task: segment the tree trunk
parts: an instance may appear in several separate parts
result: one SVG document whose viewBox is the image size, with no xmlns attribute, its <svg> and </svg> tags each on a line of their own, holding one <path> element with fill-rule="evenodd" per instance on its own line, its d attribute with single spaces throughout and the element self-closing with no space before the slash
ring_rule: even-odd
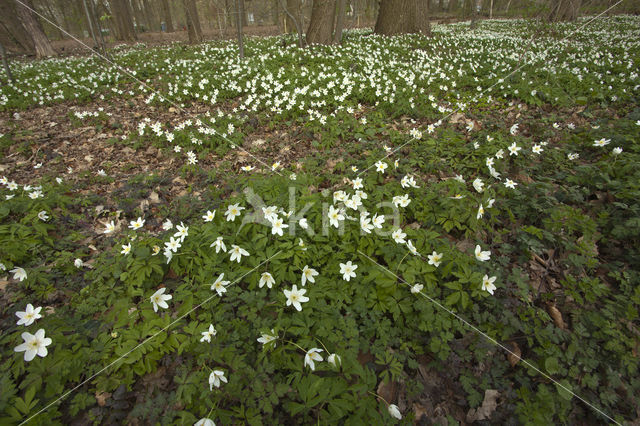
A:
<svg viewBox="0 0 640 426">
<path fill-rule="evenodd" d="M 340 44 L 342 40 L 342 34 L 344 25 L 344 21 L 346 0 L 337 0 L 337 5 L 336 9 L 337 11 L 337 15 L 334 34 L 334 40 L 333 40 L 335 44 Z"/>
<path fill-rule="evenodd" d="M 551 0 L 551 11 L 549 15 L 548 20 L 552 22 L 563 21 L 575 21 L 578 16 L 579 9 L 581 6 L 582 0 Z"/>
<path fill-rule="evenodd" d="M 426 35 L 430 35 L 430 26 L 427 2 L 429 0 L 381 0 L 380 8 L 374 31 L 376 33 L 386 35 L 391 35 L 409 33 L 420 33 Z"/>
<path fill-rule="evenodd" d="M 196 5 L 194 0 L 183 0 L 183 4 L 185 12 L 186 22 L 189 40 L 189 44 L 193 44 L 202 43 L 203 37 Z"/>
<path fill-rule="evenodd" d="M 166 32 L 173 32 L 174 28 L 172 20 L 171 10 L 169 5 L 168 0 L 161 0 L 162 11 L 162 15 L 164 19 L 164 21 L 166 25 Z"/>
<path fill-rule="evenodd" d="M 458 5 L 458 1 L 460 0 L 449 0 L 448 9 L 447 11 L 450 13 L 454 13 L 457 11 Z"/>
<path fill-rule="evenodd" d="M 279 12 L 280 6 L 279 8 L 278 0 L 272 0 L 271 8 L 272 12 L 272 20 L 273 25 L 280 26 L 280 19 Z"/>
<path fill-rule="evenodd" d="M 314 0 L 313 3 L 310 22 L 307 30 L 306 39 L 307 44 L 332 44 L 333 26 L 333 12 L 336 6 L 336 0 Z"/>
<path fill-rule="evenodd" d="M 244 47 L 243 28 L 242 15 L 244 15 L 244 3 L 240 0 L 236 0 L 236 26 L 238 42 L 239 54 L 239 58 L 242 59 L 244 58 Z"/>
<path fill-rule="evenodd" d="M 137 38 L 134 27 L 131 8 L 129 4 L 128 0 L 110 0 L 110 4 L 113 12 L 117 29 L 117 39 L 124 41 L 135 41 Z"/>
<path fill-rule="evenodd" d="M 300 4 L 299 0 L 286 0 L 286 16 L 287 14 L 286 23 L 286 29 L 288 33 L 294 33 L 297 31 L 297 27 L 303 25 L 300 21 L 300 12 L 299 10 Z"/>
<path fill-rule="evenodd" d="M 19 3 L 16 3 L 16 14 L 26 31 L 32 38 L 37 58 L 47 57 L 56 55 L 55 51 L 52 47 L 41 26 L 35 15 L 31 10 Z M 32 9 L 33 7 L 31 0 L 21 0 L 25 5 Z"/>
<path fill-rule="evenodd" d="M 19 20 L 15 19 L 16 15 L 15 5 L 13 1 L 6 2 L 0 0 L 0 41 L 9 52 L 24 54 L 35 54 L 35 48 L 31 36 L 21 24 Z"/>
</svg>

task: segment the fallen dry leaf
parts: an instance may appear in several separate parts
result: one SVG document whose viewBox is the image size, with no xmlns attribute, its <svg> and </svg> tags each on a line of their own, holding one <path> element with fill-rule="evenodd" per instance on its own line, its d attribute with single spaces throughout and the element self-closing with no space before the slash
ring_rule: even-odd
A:
<svg viewBox="0 0 640 426">
<path fill-rule="evenodd" d="M 549 314 L 552 318 L 554 322 L 554 323 L 558 328 L 565 329 L 566 325 L 564 321 L 561 312 L 554 306 L 556 305 L 548 304 L 547 309 Z"/>
<path fill-rule="evenodd" d="M 96 392 L 95 397 L 97 401 L 98 405 L 102 407 L 106 405 L 106 400 L 111 397 L 112 394 L 107 392 Z"/>
<path fill-rule="evenodd" d="M 511 351 L 512 352 L 508 353 L 507 358 L 512 367 L 513 367 L 520 361 L 521 357 L 521 351 L 519 347 L 516 342 L 511 342 Z"/>
<path fill-rule="evenodd" d="M 499 396 L 499 392 L 496 390 L 486 390 L 485 393 L 483 402 L 481 406 L 476 409 L 470 409 L 466 417 L 466 421 L 470 423 L 476 421 L 482 420 L 486 420 L 490 418 L 492 413 L 496 410 L 497 406 L 497 400 Z"/>
</svg>

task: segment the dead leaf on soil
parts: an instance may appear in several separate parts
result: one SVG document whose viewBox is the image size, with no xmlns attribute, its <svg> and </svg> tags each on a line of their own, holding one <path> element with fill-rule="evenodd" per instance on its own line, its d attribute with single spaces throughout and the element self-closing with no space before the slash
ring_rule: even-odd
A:
<svg viewBox="0 0 640 426">
<path fill-rule="evenodd" d="M 111 397 L 112 394 L 107 392 L 96 392 L 95 397 L 97 401 L 98 405 L 102 407 L 106 405 L 106 400 Z"/>
<path fill-rule="evenodd" d="M 8 277 L 2 277 L 4 278 L 0 279 L 0 291 L 5 291 L 6 288 L 9 283 L 9 282 L 6 278 Z"/>
<path fill-rule="evenodd" d="M 549 304 L 547 307 L 548 312 L 550 316 L 551 316 L 553 320 L 555 325 L 559 328 L 564 329 L 566 328 L 566 324 L 564 323 L 563 318 L 561 312 L 554 306 L 556 305 Z"/>
<path fill-rule="evenodd" d="M 521 351 L 519 347 L 516 342 L 511 342 L 511 351 L 512 352 L 508 353 L 507 358 L 512 367 L 516 367 L 514 366 L 520 361 L 521 357 Z"/>
<path fill-rule="evenodd" d="M 499 396 L 499 392 L 496 390 L 486 390 L 485 393 L 483 402 L 481 406 L 476 409 L 470 409 L 467 414 L 466 421 L 470 423 L 472 422 L 489 419 L 497 407 L 497 400 Z"/>
</svg>

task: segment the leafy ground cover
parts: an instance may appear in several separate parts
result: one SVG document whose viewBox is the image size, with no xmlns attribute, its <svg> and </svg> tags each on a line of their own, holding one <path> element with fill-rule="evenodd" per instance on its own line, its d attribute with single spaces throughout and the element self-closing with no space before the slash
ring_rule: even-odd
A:
<svg viewBox="0 0 640 426">
<path fill-rule="evenodd" d="M 253 38 L 246 44 L 247 58 L 239 62 L 232 43 L 220 41 L 197 46 L 123 47 L 112 52 L 113 65 L 88 56 L 16 64 L 17 83 L 0 87 L 1 129 L 0 273 L 2 344 L 0 411 L 3 423 L 194 423 L 207 417 L 220 424 L 403 423 L 590 423 L 638 421 L 640 202 L 640 138 L 638 18 L 624 16 L 548 26 L 525 20 L 484 21 L 472 32 L 465 23 L 435 27 L 432 39 L 413 36 L 383 38 L 361 30 L 348 33 L 344 45 L 298 49 L 292 37 Z"/>
</svg>

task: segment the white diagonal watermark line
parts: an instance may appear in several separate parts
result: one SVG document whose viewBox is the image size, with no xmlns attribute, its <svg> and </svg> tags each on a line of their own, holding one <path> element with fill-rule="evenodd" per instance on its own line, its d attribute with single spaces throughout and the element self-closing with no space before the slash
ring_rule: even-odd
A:
<svg viewBox="0 0 640 426">
<path fill-rule="evenodd" d="M 520 356 L 480 329 L 469 322 L 465 319 L 448 308 L 422 291 L 418 292 L 428 300 L 439 308 L 445 311 L 473 330 L 498 347 L 510 354 L 520 359 L 521 362 L 534 370 L 546 378 L 565 391 L 569 393 L 612 422 L 618 425 L 622 426 L 621 424 L 608 415 L 603 411 L 580 396 L 541 370 L 531 363 Z M 413 286 L 407 282 L 386 267 L 382 265 L 362 251 L 358 250 L 360 254 L 397 279 L 406 285 L 410 288 Z"/>
<path fill-rule="evenodd" d="M 24 425 L 34 418 L 84 385 L 103 372 L 107 370 L 115 364 L 125 358 L 133 352 L 153 339 L 158 335 L 168 329 L 176 323 L 204 305 L 214 298 L 219 296 L 216 292 L 214 294 L 182 315 L 160 330 L 140 343 L 129 351 L 95 373 L 74 387 L 30 417 L 19 424 Z M 252 269 L 233 281 L 230 285 L 236 284 L 239 281 L 257 269 L 264 264 L 268 262 L 282 252 L 282 250 L 280 250 L 273 255 L 260 263 Z"/>
<path fill-rule="evenodd" d="M 619 1 L 573 31 L 568 35 L 557 41 L 561 42 L 571 37 L 584 27 L 603 15 L 624 1 L 625 0 L 619 0 Z M 501 80 L 505 80 L 509 78 L 514 74 L 526 66 L 531 64 L 525 61 L 525 62 L 512 71 L 507 75 L 499 79 L 493 84 L 487 88 L 481 91 L 478 95 L 481 95 L 493 89 L 497 84 L 502 84 Z M 374 167 L 377 162 L 385 159 L 396 153 L 396 152 L 415 140 L 417 138 L 412 138 L 400 146 L 390 151 L 384 156 L 356 175 L 359 176 L 373 167 Z M 439 121 L 445 120 L 452 115 L 460 111 L 460 106 L 446 115 L 441 117 Z M 533 37 L 530 41 L 530 45 L 533 43 Z M 524 56 L 523 52 L 522 56 Z"/>
<path fill-rule="evenodd" d="M 149 91 L 159 96 L 161 100 L 165 100 L 170 104 L 182 112 L 188 115 L 188 111 L 172 100 L 168 98 L 138 78 L 125 68 L 112 61 L 107 57 L 97 52 L 85 43 L 68 32 L 35 10 L 24 3 L 20 0 L 14 0 L 19 4 L 34 13 L 81 45 L 89 50 L 94 54 L 118 69 L 120 71 L 139 83 Z M 281 176 L 283 175 L 262 160 L 230 140 L 215 129 L 207 125 L 203 122 L 203 127 L 207 128 L 221 138 L 229 143 L 232 147 L 236 147 L 272 171 Z"/>
</svg>

